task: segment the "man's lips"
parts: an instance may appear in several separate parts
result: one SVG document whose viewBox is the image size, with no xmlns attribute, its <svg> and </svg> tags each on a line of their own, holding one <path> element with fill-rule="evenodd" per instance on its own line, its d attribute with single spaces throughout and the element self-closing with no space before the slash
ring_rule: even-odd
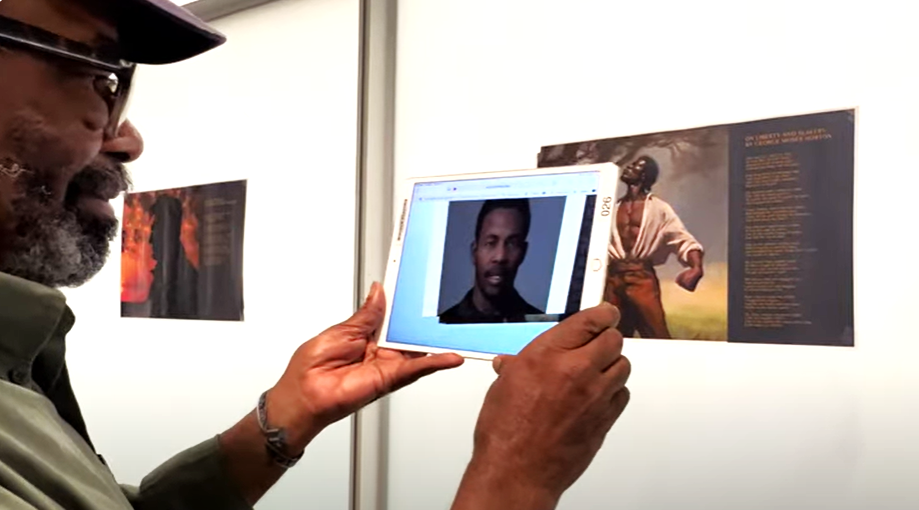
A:
<svg viewBox="0 0 919 510">
<path fill-rule="evenodd" d="M 497 270 L 489 270 L 484 273 L 485 281 L 492 285 L 499 285 L 506 281 L 508 277 L 507 273 L 505 271 Z"/>
<path fill-rule="evenodd" d="M 130 178 L 121 164 L 106 160 L 100 160 L 86 167 L 73 178 L 69 186 L 70 192 L 76 195 L 84 195 L 91 196 L 108 201 L 115 199 L 130 188 Z"/>
<path fill-rule="evenodd" d="M 99 217 L 114 218 L 115 214 L 114 208 L 111 204 L 109 200 L 95 195 L 81 195 L 76 202 L 76 207 L 83 212 Z"/>
<path fill-rule="evenodd" d="M 116 218 L 114 209 L 110 202 L 128 189 L 127 176 L 122 167 L 115 163 L 100 161 L 86 168 L 75 176 L 67 188 L 67 201 L 74 208 L 85 214 L 96 217 L 109 219 Z"/>
</svg>

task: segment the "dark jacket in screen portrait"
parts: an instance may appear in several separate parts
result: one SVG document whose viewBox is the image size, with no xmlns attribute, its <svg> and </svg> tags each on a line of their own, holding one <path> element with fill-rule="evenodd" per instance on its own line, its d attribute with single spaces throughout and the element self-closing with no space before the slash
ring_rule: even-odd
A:
<svg viewBox="0 0 919 510">
<path fill-rule="evenodd" d="M 513 295 L 509 297 L 504 306 L 498 313 L 490 314 L 479 311 L 473 304 L 473 290 L 469 290 L 459 303 L 440 314 L 439 323 L 450 324 L 502 323 L 519 322 L 527 322 L 526 315 L 542 315 L 545 313 L 531 305 L 522 298 L 515 289 Z"/>
</svg>

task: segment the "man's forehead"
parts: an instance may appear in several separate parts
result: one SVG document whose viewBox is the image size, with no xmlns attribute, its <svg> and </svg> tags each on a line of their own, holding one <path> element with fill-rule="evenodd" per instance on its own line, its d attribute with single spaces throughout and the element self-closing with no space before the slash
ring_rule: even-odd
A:
<svg viewBox="0 0 919 510">
<path fill-rule="evenodd" d="M 97 46 L 102 45 L 109 45 L 117 41 L 118 35 L 115 25 L 108 14 L 109 10 L 103 0 L 1 0 L 0 5 L 0 14 L 54 33 L 65 38 Z"/>
<path fill-rule="evenodd" d="M 485 228 L 492 228 L 512 226 L 518 226 L 523 216 L 522 212 L 517 209 L 508 207 L 498 207 L 489 212 L 484 219 Z"/>
</svg>

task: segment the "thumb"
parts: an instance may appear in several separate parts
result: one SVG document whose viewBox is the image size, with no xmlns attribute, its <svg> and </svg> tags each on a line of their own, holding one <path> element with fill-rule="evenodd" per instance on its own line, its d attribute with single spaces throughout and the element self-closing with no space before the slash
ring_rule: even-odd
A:
<svg viewBox="0 0 919 510">
<path fill-rule="evenodd" d="M 494 370 L 496 374 L 500 375 L 501 371 L 504 366 L 506 362 L 511 356 L 505 355 L 499 355 L 494 357 L 492 361 L 493 370 Z"/>
<path fill-rule="evenodd" d="M 344 325 L 354 327 L 368 334 L 379 328 L 382 324 L 385 313 L 385 306 L 386 302 L 384 293 L 382 287 L 378 282 L 374 282 L 362 307 L 353 315 L 342 324 Z"/>
<path fill-rule="evenodd" d="M 442 370 L 456 368 L 464 363 L 464 358 L 454 353 L 444 353 L 442 354 L 435 354 L 418 357 L 407 360 L 394 368 L 393 379 L 393 384 L 389 391 L 393 392 L 413 383 L 421 378 Z"/>
</svg>

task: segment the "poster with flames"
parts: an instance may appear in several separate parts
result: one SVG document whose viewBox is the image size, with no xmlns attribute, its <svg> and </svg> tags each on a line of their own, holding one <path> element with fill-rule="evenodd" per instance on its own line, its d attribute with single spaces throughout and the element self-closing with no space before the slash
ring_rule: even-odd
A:
<svg viewBox="0 0 919 510">
<path fill-rule="evenodd" d="M 246 180 L 126 194 L 124 206 L 121 269 L 121 317 L 226 321 L 243 321 L 243 240 L 245 217 Z"/>
</svg>

